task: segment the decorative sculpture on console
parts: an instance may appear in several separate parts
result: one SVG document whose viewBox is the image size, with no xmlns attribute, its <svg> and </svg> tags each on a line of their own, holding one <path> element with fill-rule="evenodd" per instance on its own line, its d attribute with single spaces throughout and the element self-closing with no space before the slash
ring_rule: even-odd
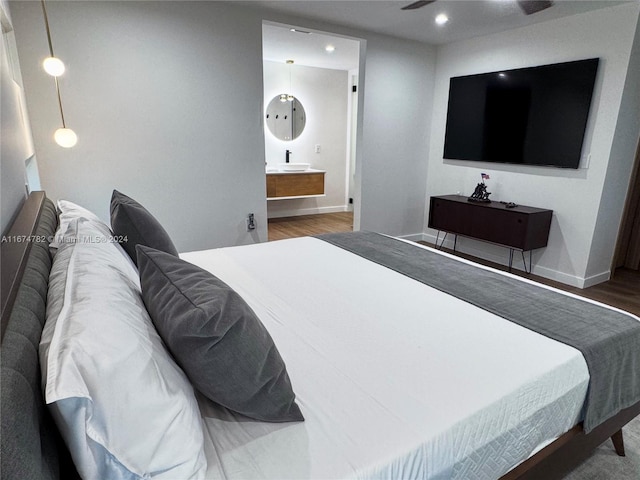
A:
<svg viewBox="0 0 640 480">
<path fill-rule="evenodd" d="M 482 182 L 477 184 L 474 191 L 471 196 L 468 197 L 468 201 L 475 202 L 488 203 L 492 202 L 490 201 L 489 196 L 492 192 L 487 192 L 487 188 L 484 182 L 485 179 L 490 179 L 489 174 L 481 173 Z"/>
</svg>

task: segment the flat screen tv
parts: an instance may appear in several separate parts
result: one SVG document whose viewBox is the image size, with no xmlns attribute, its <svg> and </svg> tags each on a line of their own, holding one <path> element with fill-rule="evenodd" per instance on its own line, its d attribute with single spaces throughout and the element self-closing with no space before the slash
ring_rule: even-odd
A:
<svg viewBox="0 0 640 480">
<path fill-rule="evenodd" d="M 574 168 L 579 167 L 584 136 L 587 123 L 599 60 L 595 58 L 585 60 L 450 78 L 450 85 L 444 147 L 444 158 L 449 159 Z"/>
</svg>

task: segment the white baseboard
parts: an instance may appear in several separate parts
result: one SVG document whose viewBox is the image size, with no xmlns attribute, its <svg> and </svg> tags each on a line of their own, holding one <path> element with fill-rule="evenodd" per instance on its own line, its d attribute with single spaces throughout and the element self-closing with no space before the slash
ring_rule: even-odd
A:
<svg viewBox="0 0 640 480">
<path fill-rule="evenodd" d="M 397 238 L 400 238 L 406 240 L 415 242 L 422 241 L 428 241 L 424 233 L 420 233 L 416 234 L 413 234 L 397 236 Z"/>
<path fill-rule="evenodd" d="M 545 267 L 539 266 L 534 265 L 532 273 L 539 276 L 562 283 L 571 286 L 579 288 L 585 288 L 585 279 L 576 275 L 572 275 Z"/>
<path fill-rule="evenodd" d="M 267 212 L 267 218 L 279 218 L 297 216 L 317 214 L 332 213 L 345 212 L 349 211 L 348 206 L 344 205 L 339 206 L 319 207 L 297 209 L 292 209 L 280 210 L 273 212 Z"/>
<path fill-rule="evenodd" d="M 585 278 L 569 274 L 542 266 L 533 265 L 532 273 L 539 276 L 571 286 L 583 289 L 601 283 L 610 279 L 611 273 L 608 271 Z M 459 240 L 456 249 L 463 253 L 487 260 L 504 266 L 508 265 L 508 252 L 503 257 L 468 244 L 461 245 Z M 422 240 L 435 244 L 436 240 L 436 236 L 432 234 L 424 233 Z M 514 255 L 513 269 L 523 270 L 519 257 Z M 452 249 L 454 242 L 451 234 L 445 243 L 445 246 Z M 503 248 L 507 252 L 506 247 L 496 247 Z M 439 240 L 442 241 L 442 234 Z M 524 258 L 528 257 L 527 253 Z"/>
<path fill-rule="evenodd" d="M 605 282 L 611 279 L 611 271 L 606 271 L 599 274 L 590 276 L 584 279 L 584 285 L 580 288 L 587 288 L 597 284 Z"/>
</svg>

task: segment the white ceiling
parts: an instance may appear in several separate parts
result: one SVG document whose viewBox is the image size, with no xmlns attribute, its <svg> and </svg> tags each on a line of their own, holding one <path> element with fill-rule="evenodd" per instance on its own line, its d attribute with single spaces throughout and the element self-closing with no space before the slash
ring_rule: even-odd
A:
<svg viewBox="0 0 640 480">
<path fill-rule="evenodd" d="M 363 30 L 371 31 L 430 44 L 437 45 L 508 30 L 522 26 L 639 0 L 555 0 L 552 7 L 532 15 L 525 15 L 514 0 L 439 0 L 418 10 L 404 11 L 400 7 L 410 4 L 414 0 L 398 1 L 379 0 L 337 1 L 313 0 L 283 0 L 238 1 L 244 5 L 257 5 L 270 10 Z M 357 47 L 352 41 L 315 32 L 310 35 L 289 32 L 287 28 L 270 27 L 265 29 L 263 52 L 265 60 L 282 61 L 291 58 L 298 64 L 344 69 L 357 68 Z M 450 20 L 443 26 L 435 25 L 434 18 L 440 13 L 446 13 Z M 325 43 L 333 43 L 337 48 L 330 56 L 324 50 Z M 353 51 L 356 59 L 353 65 Z"/>
<path fill-rule="evenodd" d="M 289 27 L 264 24 L 263 29 L 263 60 L 285 63 L 289 59 L 294 60 L 296 65 L 303 65 L 331 69 L 346 70 L 357 69 L 359 60 L 359 42 L 355 40 L 324 34 L 320 32 L 306 30 L 302 32 L 298 31 L 292 32 Z M 329 53 L 324 49 L 327 45 L 331 45 L 336 49 Z"/>
</svg>

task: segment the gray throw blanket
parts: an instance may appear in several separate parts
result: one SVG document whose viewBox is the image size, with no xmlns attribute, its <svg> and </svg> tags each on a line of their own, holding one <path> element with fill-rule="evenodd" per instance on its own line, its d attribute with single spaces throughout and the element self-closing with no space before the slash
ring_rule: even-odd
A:
<svg viewBox="0 0 640 480">
<path fill-rule="evenodd" d="M 318 238 L 370 260 L 536 332 L 580 350 L 586 361 L 591 376 L 584 409 L 584 429 L 587 433 L 610 417 L 640 401 L 640 321 L 635 317 L 537 286 L 515 280 L 511 277 L 470 265 L 380 234 L 367 232 L 318 235 Z"/>
</svg>

